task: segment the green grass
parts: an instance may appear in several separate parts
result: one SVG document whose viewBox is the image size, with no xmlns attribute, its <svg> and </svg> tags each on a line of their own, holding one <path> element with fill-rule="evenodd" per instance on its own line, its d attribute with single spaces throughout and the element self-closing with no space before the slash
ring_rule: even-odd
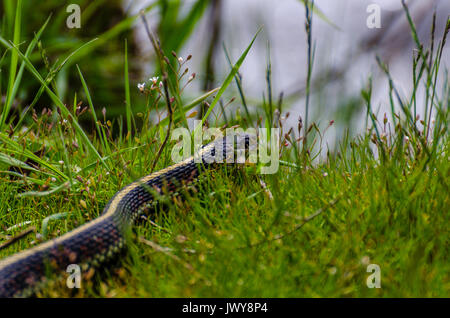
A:
<svg viewBox="0 0 450 318">
<path fill-rule="evenodd" d="M 450 297 L 449 205 L 450 142 L 448 134 L 450 88 L 448 82 L 439 93 L 436 85 L 446 33 L 432 52 L 417 41 L 418 51 L 414 69 L 414 87 L 427 89 L 427 113 L 433 110 L 434 120 L 428 114 L 422 121 L 416 118 L 416 89 L 406 100 L 400 97 L 386 65 L 378 59 L 391 91 L 391 118 L 377 118 L 373 109 L 371 78 L 360 96 L 367 108 L 366 131 L 354 138 L 344 137 L 335 148 L 328 149 L 322 143 L 322 138 L 331 123 L 324 126 L 313 122 L 310 126 L 287 131 L 282 135 L 280 157 L 282 163 L 277 174 L 260 176 L 256 173 L 258 166 L 223 167 L 216 171 L 206 173 L 195 189 L 182 191 L 182 197 L 163 196 L 155 214 L 139 221 L 132 231 L 127 251 L 115 264 L 104 271 L 90 272 L 83 277 L 81 289 L 75 292 L 66 288 L 63 281 L 55 281 L 39 295 L 54 297 L 421 297 Z M 38 87 L 38 94 L 46 93 L 52 102 L 52 112 L 28 112 L 18 123 L 12 118 L 9 97 L 2 106 L 2 128 L 0 137 L 0 246 L 25 229 L 34 226 L 32 233 L 0 250 L 2 258 L 35 245 L 44 240 L 57 237 L 97 217 L 113 194 L 129 183 L 149 173 L 154 164 L 157 170 L 172 164 L 170 157 L 174 142 L 166 139 L 168 126 L 182 127 L 194 107 L 209 100 L 210 106 L 201 122 L 220 127 L 224 122 L 216 105 L 235 78 L 239 95 L 245 106 L 247 101 L 238 70 L 253 43 L 253 39 L 235 64 L 228 58 L 231 70 L 221 86 L 198 97 L 186 97 L 182 88 L 189 80 L 185 75 L 186 61 L 179 63 L 174 56 L 156 61 L 164 73 L 159 76 L 173 101 L 165 98 L 163 89 L 147 90 L 139 96 L 132 93 L 136 86 L 129 76 L 128 46 L 122 42 L 124 57 L 121 97 L 124 102 L 122 116 L 110 120 L 96 109 L 95 95 L 78 54 L 92 47 L 90 42 L 61 63 L 79 63 L 73 75 L 78 79 L 83 95 L 73 94 L 73 103 L 66 105 L 56 91 L 51 72 L 46 77 L 38 71 L 32 58 L 34 45 L 24 54 L 23 45 L 17 46 L 20 29 L 15 28 L 12 43 L 2 36 L 0 42 L 6 50 L 5 60 L 13 70 L 0 94 L 13 97 L 18 76 L 15 70 L 21 64 Z M 227 117 L 228 125 L 271 127 L 280 125 L 275 116 L 268 59 L 267 94 L 256 113 L 246 108 L 243 115 Z M 381 289 L 371 289 L 366 286 L 367 264 L 378 264 L 381 269 Z M 83 106 L 77 105 L 83 99 L 92 124 L 90 132 L 79 123 Z M 183 41 L 195 26 L 186 19 L 176 23 L 184 31 Z M 174 107 L 172 120 L 163 115 L 156 126 L 152 121 L 160 115 L 166 107 Z M 199 0 L 188 16 L 198 17 L 205 6 Z M 165 54 L 164 42 L 176 47 L 177 40 L 166 39 L 170 34 L 160 34 Z M 34 44 L 51 24 L 51 19 L 34 38 Z M 132 107 L 135 102 L 146 106 L 138 111 Z M 161 12 L 169 17 L 173 10 Z M 284 111 L 280 102 L 275 108 Z M 416 31 L 411 20 L 412 35 Z"/>
<path fill-rule="evenodd" d="M 158 211 L 153 220 L 159 228 L 144 220 L 136 227 L 130 242 L 130 251 L 121 261 L 109 279 L 102 277 L 86 282 L 78 296 L 159 297 L 259 297 L 352 296 L 373 297 L 449 296 L 448 230 L 449 217 L 447 212 L 449 203 L 448 191 L 437 174 L 449 172 L 448 139 L 444 152 L 434 160 L 433 169 L 424 172 L 422 168 L 425 159 L 414 163 L 392 161 L 381 165 L 368 154 L 363 145 L 354 147 L 347 164 L 337 159 L 305 171 L 283 167 L 276 175 L 266 177 L 267 188 L 271 190 L 275 200 L 270 200 L 257 181 L 256 176 L 242 169 L 224 169 L 210 175 L 200 186 L 197 192 L 183 201 L 168 200 L 165 208 Z M 2 182 L 2 228 L 30 220 L 39 230 L 43 218 L 54 213 L 69 212 L 69 217 L 49 222 L 49 237 L 55 237 L 96 217 L 113 193 L 135 178 L 120 173 L 122 164 L 116 164 L 117 168 L 109 175 L 99 164 L 73 191 L 34 198 L 13 196 L 22 188 L 11 182 Z M 114 162 L 127 162 L 131 175 L 144 175 L 153 158 L 143 147 L 134 154 L 126 152 Z M 382 289 L 368 289 L 365 284 L 367 276 L 366 269 L 368 262 L 380 265 L 382 273 Z M 0 253 L 4 256 L 28 247 L 37 238 L 30 236 Z M 291 233 L 303 218 L 321 209 L 325 210 L 298 230 Z M 141 237 L 171 250 L 165 254 L 139 241 Z M 45 296 L 71 296 L 64 287 L 55 291 L 44 291 Z M 157 166 L 161 168 L 170 162 L 163 160 Z M 101 289 L 93 291 L 92 287 L 101 285 Z M 79 201 L 86 201 L 86 209 Z M 326 207 L 337 199 L 337 204 Z M 284 238 L 276 239 L 280 233 Z"/>
</svg>

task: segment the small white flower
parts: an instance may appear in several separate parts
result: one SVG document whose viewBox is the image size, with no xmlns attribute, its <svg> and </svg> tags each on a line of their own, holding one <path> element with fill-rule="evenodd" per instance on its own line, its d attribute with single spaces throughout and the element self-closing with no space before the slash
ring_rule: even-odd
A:
<svg viewBox="0 0 450 318">
<path fill-rule="evenodd" d="M 183 58 L 181 57 L 178 58 L 179 63 L 183 63 Z"/>
<path fill-rule="evenodd" d="M 61 160 L 57 162 L 62 165 L 65 163 L 63 162 L 65 161 Z"/>
<path fill-rule="evenodd" d="M 363 256 L 360 261 L 360 262 L 362 265 L 366 265 L 370 264 L 370 257 L 368 256 Z"/>
<path fill-rule="evenodd" d="M 336 267 L 332 267 L 328 269 L 329 274 L 334 275 L 337 273 L 337 269 Z"/>
<path fill-rule="evenodd" d="M 52 182 L 56 182 L 56 178 L 52 177 L 51 180 Z"/>
<path fill-rule="evenodd" d="M 153 77 L 148 80 L 150 81 L 154 84 L 156 84 L 159 78 L 160 77 Z"/>
<path fill-rule="evenodd" d="M 140 91 L 143 92 L 145 88 L 145 83 L 138 83 L 137 86 Z"/>
<path fill-rule="evenodd" d="M 328 175 L 328 173 L 326 172 L 322 174 L 324 175 L 322 176 L 327 177 Z"/>
<path fill-rule="evenodd" d="M 74 172 L 78 173 L 79 171 L 80 173 L 81 169 L 79 166 L 76 165 L 72 167 Z"/>
</svg>

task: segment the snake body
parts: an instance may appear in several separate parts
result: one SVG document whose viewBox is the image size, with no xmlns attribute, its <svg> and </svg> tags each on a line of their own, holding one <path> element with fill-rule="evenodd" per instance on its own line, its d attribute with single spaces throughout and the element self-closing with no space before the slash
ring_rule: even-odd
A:
<svg viewBox="0 0 450 318">
<path fill-rule="evenodd" d="M 161 193 L 163 188 L 172 193 L 183 184 L 195 181 L 202 171 L 217 165 L 214 161 L 216 151 L 223 151 L 224 158 L 229 159 L 230 155 L 234 155 L 236 148 L 240 144 L 248 145 L 249 136 L 244 134 L 234 135 L 234 138 L 224 137 L 205 146 L 197 153 L 197 160 L 192 157 L 159 171 L 146 176 L 124 187 L 113 196 L 107 204 L 99 217 L 72 231 L 58 238 L 48 241 L 37 246 L 8 257 L 0 262 L 0 297 L 25 297 L 34 294 L 46 282 L 46 273 L 49 267 L 53 270 L 63 271 L 71 264 L 81 264 L 83 270 L 102 265 L 107 260 L 117 255 L 126 246 L 125 234 L 145 207 L 154 201 L 155 191 Z"/>
</svg>

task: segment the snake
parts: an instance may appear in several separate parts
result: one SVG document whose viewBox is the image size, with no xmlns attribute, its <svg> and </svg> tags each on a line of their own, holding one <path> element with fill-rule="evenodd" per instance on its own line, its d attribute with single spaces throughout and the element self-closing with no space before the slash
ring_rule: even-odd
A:
<svg viewBox="0 0 450 318">
<path fill-rule="evenodd" d="M 0 297 L 29 297 L 37 294 L 48 283 L 47 276 L 49 267 L 52 271 L 65 271 L 70 264 L 78 264 L 83 272 L 106 265 L 126 248 L 127 237 L 126 233 L 149 206 L 157 201 L 158 195 L 163 193 L 174 194 L 182 187 L 196 182 L 204 171 L 212 169 L 220 164 L 218 158 L 222 158 L 225 163 L 238 163 L 233 160 L 238 150 L 243 151 L 248 150 L 250 142 L 254 136 L 239 132 L 229 136 L 217 138 L 212 142 L 199 148 L 195 155 L 156 172 L 143 177 L 129 184 L 114 194 L 98 217 L 63 235 L 7 257 L 0 261 Z"/>
</svg>

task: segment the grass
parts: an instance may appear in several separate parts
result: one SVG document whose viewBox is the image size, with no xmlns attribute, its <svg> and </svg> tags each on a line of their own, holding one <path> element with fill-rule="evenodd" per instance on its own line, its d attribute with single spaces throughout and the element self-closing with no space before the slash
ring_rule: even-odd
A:
<svg viewBox="0 0 450 318">
<path fill-rule="evenodd" d="M 367 107 L 366 131 L 354 138 L 343 138 L 335 149 L 326 149 L 322 138 L 333 122 L 320 125 L 314 123 L 284 132 L 281 139 L 280 168 L 276 174 L 260 176 L 256 172 L 259 166 L 222 167 L 218 171 L 207 173 L 195 189 L 183 192 L 183 197 L 163 196 L 155 214 L 140 220 L 131 233 L 127 251 L 115 264 L 104 271 L 91 271 L 84 275 L 81 290 L 68 290 L 62 281 L 55 281 L 39 295 L 54 297 L 426 297 L 449 297 L 450 291 L 448 175 L 450 171 L 448 127 L 450 87 L 446 81 L 441 93 L 436 90 L 441 56 L 450 23 L 434 51 L 418 41 L 414 67 L 414 92 L 406 99 L 400 96 L 385 64 L 378 58 L 378 63 L 390 88 L 391 117 L 378 118 L 373 109 L 371 79 L 360 94 Z M 18 76 L 14 70 L 21 64 L 52 101 L 53 106 L 38 113 L 32 107 L 18 124 L 10 113 L 10 97 L 2 107 L 3 126 L 0 135 L 0 247 L 0 259 L 65 233 L 97 217 L 109 199 L 121 188 L 139 177 L 172 164 L 170 157 L 174 142 L 166 138 L 169 125 L 183 126 L 195 106 L 208 102 L 209 108 L 201 122 L 220 127 L 224 124 L 221 112 L 216 106 L 235 78 L 241 100 L 247 105 L 238 70 L 253 42 L 254 38 L 234 65 L 229 58 L 231 70 L 219 88 L 192 99 L 184 97 L 183 86 L 191 81 L 186 72 L 187 57 L 181 63 L 176 55 L 159 58 L 163 88 L 148 82 L 143 93 L 138 97 L 131 95 L 127 45 L 122 45 L 124 53 L 122 97 L 125 102 L 123 116 L 111 120 L 96 112 L 93 91 L 81 61 L 75 72 L 84 97 L 74 94 L 72 105 L 64 103 L 48 76 L 41 75 L 30 58 L 33 49 L 23 54 L 17 40 L 20 29 L 15 29 L 13 42 L 0 36 L 9 66 L 14 69 L 0 93 L 13 97 Z M 283 120 L 274 115 L 269 57 L 267 78 L 268 98 L 254 114 L 250 108 L 238 116 L 227 115 L 228 126 L 283 127 Z M 381 271 L 381 289 L 371 289 L 366 286 L 368 264 L 379 264 Z M 426 117 L 416 118 L 416 93 L 420 86 L 427 91 Z M 93 130 L 87 131 L 79 122 L 83 113 L 90 114 Z M 187 37 L 194 26 L 183 20 L 178 25 L 186 30 L 182 37 Z M 198 16 L 205 7 L 199 0 L 189 15 Z M 163 43 L 178 43 L 161 37 L 163 48 L 154 40 L 155 49 L 168 52 Z M 145 106 L 141 112 L 131 108 L 137 97 Z M 7 243 L 25 229 L 35 227 L 12 244 Z M 46 23 L 33 42 L 38 42 L 40 34 L 45 34 Z M 415 28 L 405 6 L 414 38 Z M 281 96 L 276 110 L 283 110 Z M 88 107 L 78 104 L 84 98 Z M 21 19 L 18 5 L 16 19 Z M 312 58 L 307 69 L 312 70 Z"/>
</svg>

